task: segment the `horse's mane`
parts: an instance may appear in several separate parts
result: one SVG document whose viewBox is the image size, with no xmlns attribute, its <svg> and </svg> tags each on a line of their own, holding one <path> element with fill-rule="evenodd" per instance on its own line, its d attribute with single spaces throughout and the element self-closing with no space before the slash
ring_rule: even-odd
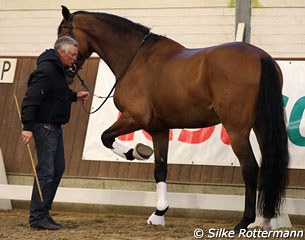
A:
<svg viewBox="0 0 305 240">
<path fill-rule="evenodd" d="M 116 23 L 127 28 L 129 28 L 135 30 L 144 34 L 148 34 L 150 32 L 150 28 L 149 28 L 145 26 L 122 17 L 116 15 L 105 13 L 92 12 L 82 11 L 78 11 L 73 14 L 75 15 L 80 14 L 84 14 L 93 16 L 107 21 Z M 155 39 L 158 39 L 160 36 L 156 34 L 150 34 L 153 35 Z"/>
</svg>

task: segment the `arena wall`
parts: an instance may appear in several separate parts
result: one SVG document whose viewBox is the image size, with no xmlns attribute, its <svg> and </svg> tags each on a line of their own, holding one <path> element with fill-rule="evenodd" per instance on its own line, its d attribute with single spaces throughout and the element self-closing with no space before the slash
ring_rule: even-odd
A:
<svg viewBox="0 0 305 240">
<path fill-rule="evenodd" d="M 223 0 L 213 1 L 209 0 L 201 1 L 197 0 L 183 1 L 168 0 L 164 1 L 144 1 L 140 3 L 134 0 L 128 1 L 68 1 L 43 1 L 33 0 L 29 1 L 13 0 L 2 0 L 0 4 L 0 56 L 37 56 L 43 49 L 51 47 L 56 37 L 57 26 L 62 18 L 60 5 L 65 4 L 72 11 L 81 10 L 102 11 L 123 16 L 152 28 L 153 32 L 166 35 L 191 48 L 205 47 L 235 40 L 235 15 L 234 0 Z M 283 0 L 257 0 L 252 2 L 251 17 L 251 43 L 266 50 L 274 57 L 305 57 L 304 43 L 305 33 L 305 23 L 303 19 L 305 12 L 305 2 L 300 0 L 287 1 Z"/>
<path fill-rule="evenodd" d="M 234 7 L 229 7 L 229 1 L 172 1 L 144 1 L 140 4 L 136 1 L 86 1 L 86 3 L 82 1 L 43 1 L 33 0 L 30 5 L 25 1 L 5 1 L 0 2 L 0 55 L 35 56 L 45 49 L 51 46 L 56 38 L 57 28 L 62 18 L 60 5 L 65 4 L 73 12 L 77 10 L 86 10 L 110 13 L 126 17 L 134 21 L 150 27 L 154 33 L 162 34 L 174 39 L 189 47 L 202 47 L 230 41 L 234 41 Z"/>
<path fill-rule="evenodd" d="M 0 147 L 2 151 L 6 170 L 10 183 L 19 184 L 31 184 L 32 178 L 32 169 L 27 151 L 20 139 L 21 128 L 14 101 L 13 95 L 16 94 L 20 102 L 24 95 L 29 74 L 34 69 L 37 56 L 45 49 L 51 47 L 56 38 L 57 27 L 62 18 L 60 5 L 63 4 L 70 8 L 71 12 L 78 10 L 101 11 L 123 16 L 152 28 L 152 32 L 165 35 L 177 41 L 190 48 L 205 47 L 235 40 L 235 14 L 234 1 L 224 0 L 203 1 L 197 0 L 184 1 L 180 0 L 152 1 L 125 1 L 121 0 L 113 1 L 80 1 L 39 1 L 1 0 L 0 5 L 0 58 L 8 57 L 17 59 L 17 67 L 13 84 L 0 84 Z M 81 104 L 74 104 L 71 122 L 64 127 L 67 165 L 63 185 L 67 186 L 82 185 L 77 179 L 88 180 L 84 187 L 93 186 L 100 188 L 154 189 L 153 164 L 127 163 L 96 161 L 82 161 L 82 155 L 89 116 L 82 109 Z M 287 1 L 283 0 L 252 1 L 251 32 L 250 42 L 264 49 L 276 58 L 300 59 L 305 57 L 305 48 L 304 44 L 305 32 L 305 2 L 296 0 Z M 170 191 L 220 192 L 227 191 L 229 186 L 232 193 L 243 194 L 242 187 L 243 183 L 239 167 L 234 167 L 170 164 L 168 174 L 168 182 L 171 183 Z M 291 169 L 291 176 L 289 188 L 291 196 L 300 196 L 299 191 L 305 189 L 305 171 L 300 169 Z M 99 62 L 98 56 L 93 56 L 85 65 L 81 73 L 90 88 L 94 88 Z M 72 86 L 76 90 L 83 89 L 76 81 Z M 109 187 L 109 181 L 117 183 Z M 34 153 L 34 146 L 31 142 L 31 148 Z M 225 186 L 222 190 L 218 190 L 220 186 Z M 134 184 L 140 182 L 145 185 Z M 91 106 L 89 100 L 87 107 Z M 191 191 L 189 185 L 193 186 Z M 304 190 L 301 196 L 304 197 Z"/>
</svg>

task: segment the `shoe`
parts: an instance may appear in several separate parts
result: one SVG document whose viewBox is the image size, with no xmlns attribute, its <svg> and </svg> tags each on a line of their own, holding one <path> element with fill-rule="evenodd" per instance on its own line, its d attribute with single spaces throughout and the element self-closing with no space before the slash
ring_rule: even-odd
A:
<svg viewBox="0 0 305 240">
<path fill-rule="evenodd" d="M 59 230 L 60 228 L 60 227 L 55 225 L 50 222 L 49 222 L 47 218 L 45 218 L 43 219 L 36 222 L 37 223 L 30 224 L 30 229 L 33 230 Z"/>
<path fill-rule="evenodd" d="M 48 216 L 47 219 L 50 223 L 61 228 L 63 227 L 61 223 L 57 221 L 56 221 L 50 216 Z"/>
</svg>

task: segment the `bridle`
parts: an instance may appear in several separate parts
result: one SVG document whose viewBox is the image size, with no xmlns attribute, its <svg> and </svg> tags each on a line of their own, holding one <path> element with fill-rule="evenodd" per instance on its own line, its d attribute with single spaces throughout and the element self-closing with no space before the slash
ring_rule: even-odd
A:
<svg viewBox="0 0 305 240">
<path fill-rule="evenodd" d="M 147 34 L 146 34 L 137 48 L 129 58 L 126 65 L 124 67 L 120 73 L 116 78 L 116 80 L 112 88 L 106 97 L 104 97 L 96 95 L 91 91 L 89 89 L 86 85 L 84 81 L 78 73 L 78 72 L 82 67 L 82 65 L 78 66 L 77 64 L 73 64 L 71 68 L 71 70 L 77 77 L 81 83 L 82 86 L 92 95 L 99 98 L 103 98 L 104 100 L 100 105 L 98 108 L 91 112 L 86 110 L 83 104 L 83 107 L 86 113 L 91 114 L 92 114 L 98 111 L 106 102 L 111 96 L 119 80 L 124 76 L 128 69 L 130 65 L 138 53 L 141 48 L 147 40 L 151 33 L 149 30 Z M 73 32 L 73 18 L 75 14 L 72 13 L 69 18 L 67 24 L 68 25 L 61 24 L 60 27 L 69 29 L 69 36 L 74 39 L 75 39 Z M 83 63 L 88 59 L 83 57 L 79 51 L 77 55 L 81 58 L 81 62 Z"/>
<path fill-rule="evenodd" d="M 68 36 L 74 39 L 75 39 L 73 32 L 73 26 L 72 22 L 74 15 L 75 14 L 71 14 L 68 20 L 68 21 L 67 25 L 61 24 L 60 26 L 61 28 L 65 28 L 69 30 L 69 34 Z M 76 74 L 82 67 L 82 65 L 73 64 L 71 68 L 71 71 Z M 87 58 L 83 57 L 83 56 L 78 50 L 78 56 L 80 59 L 83 64 Z"/>
</svg>

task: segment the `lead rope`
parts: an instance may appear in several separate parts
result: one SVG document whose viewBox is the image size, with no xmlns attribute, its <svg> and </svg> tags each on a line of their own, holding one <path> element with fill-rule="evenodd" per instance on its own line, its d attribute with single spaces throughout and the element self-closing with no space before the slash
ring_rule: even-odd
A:
<svg viewBox="0 0 305 240">
<path fill-rule="evenodd" d="M 104 99 L 104 100 L 101 104 L 96 110 L 92 111 L 92 112 L 87 110 L 84 105 L 84 101 L 82 104 L 84 111 L 88 114 L 93 114 L 99 110 L 106 102 L 109 98 L 114 97 L 112 96 L 111 95 L 115 88 L 116 84 L 116 81 L 114 84 L 111 90 L 106 97 L 99 96 L 95 94 L 93 94 L 95 93 L 89 90 L 89 89 L 84 82 L 84 81 L 78 73 L 77 72 L 77 78 L 80 80 L 82 87 L 83 85 L 85 89 L 92 95 L 98 98 Z"/>
<path fill-rule="evenodd" d="M 84 103 L 82 103 L 84 111 L 89 114 L 91 114 L 95 113 L 106 103 L 109 98 L 114 97 L 110 95 L 113 93 L 113 92 L 118 82 L 124 75 L 127 72 L 128 68 L 136 56 L 140 49 L 144 44 L 151 33 L 149 31 L 144 37 L 142 41 L 136 50 L 133 54 L 129 59 L 127 63 L 121 72 L 116 79 L 116 80 L 112 88 L 106 97 L 102 97 L 97 95 L 92 92 L 94 91 L 90 91 L 84 82 L 84 81 L 78 73 L 76 75 L 77 77 L 80 81 L 82 86 L 84 86 L 87 91 L 94 96 L 98 98 L 104 98 L 104 100 L 100 105 L 98 108 L 91 112 L 85 109 Z"/>
</svg>

